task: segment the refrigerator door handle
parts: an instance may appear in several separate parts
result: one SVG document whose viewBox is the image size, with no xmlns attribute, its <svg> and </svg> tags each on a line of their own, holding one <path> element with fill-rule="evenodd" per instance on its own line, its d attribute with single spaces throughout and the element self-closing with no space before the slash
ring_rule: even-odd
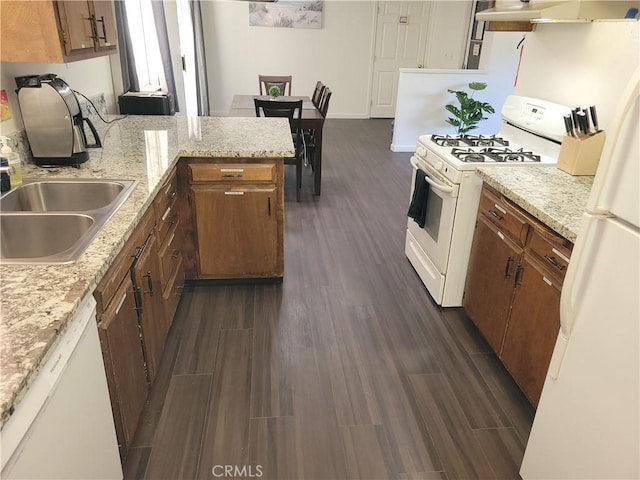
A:
<svg viewBox="0 0 640 480">
<path fill-rule="evenodd" d="M 566 276 L 563 283 L 560 301 L 560 321 L 561 325 L 549 368 L 548 373 L 554 380 L 558 379 L 563 360 L 574 325 L 576 316 L 575 305 L 579 305 L 581 297 L 590 277 L 591 262 L 584 262 L 589 257 L 597 254 L 597 225 L 605 217 L 584 213 L 580 230 L 580 235 L 573 250 Z"/>
</svg>

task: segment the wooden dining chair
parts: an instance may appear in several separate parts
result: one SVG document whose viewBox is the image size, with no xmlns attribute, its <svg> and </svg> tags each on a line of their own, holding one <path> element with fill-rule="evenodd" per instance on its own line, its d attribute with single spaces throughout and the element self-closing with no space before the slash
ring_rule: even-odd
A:
<svg viewBox="0 0 640 480">
<path fill-rule="evenodd" d="M 304 132 L 304 140 L 305 154 L 307 159 L 310 159 L 309 163 L 311 164 L 312 170 L 315 170 L 315 153 L 317 145 L 316 136 L 316 130 L 310 130 Z M 317 107 L 320 112 L 325 119 L 328 111 L 329 103 L 332 93 L 328 87 L 324 86 L 321 98 Z"/>
<path fill-rule="evenodd" d="M 269 89 L 272 86 L 278 86 L 280 89 L 281 95 L 287 96 L 291 96 L 291 90 L 292 76 L 277 76 L 259 75 L 259 79 L 260 95 L 268 95 Z"/>
<path fill-rule="evenodd" d="M 302 182 L 302 165 L 304 152 L 303 139 L 303 134 L 301 128 L 302 108 L 303 100 L 292 101 L 262 100 L 254 97 L 255 112 L 257 117 L 281 117 L 288 118 L 296 156 L 284 158 L 285 165 L 296 165 L 296 201 L 300 202 L 300 194 Z"/>
<path fill-rule="evenodd" d="M 322 97 L 323 92 L 326 87 L 320 80 L 316 84 L 312 97 L 312 101 L 316 108 L 319 106 L 319 103 Z"/>
</svg>

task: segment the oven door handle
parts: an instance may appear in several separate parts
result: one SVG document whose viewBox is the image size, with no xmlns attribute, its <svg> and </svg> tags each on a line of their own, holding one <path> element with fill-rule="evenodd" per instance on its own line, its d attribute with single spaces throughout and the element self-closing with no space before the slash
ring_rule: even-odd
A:
<svg viewBox="0 0 640 480">
<path fill-rule="evenodd" d="M 447 186 L 449 185 L 439 183 L 435 181 L 429 176 L 429 172 L 427 171 L 419 165 L 416 160 L 412 157 L 410 160 L 411 164 L 416 168 L 421 170 L 426 173 L 425 181 L 429 184 L 435 189 L 448 194 L 453 197 L 457 196 L 457 188 L 454 186 Z"/>
</svg>

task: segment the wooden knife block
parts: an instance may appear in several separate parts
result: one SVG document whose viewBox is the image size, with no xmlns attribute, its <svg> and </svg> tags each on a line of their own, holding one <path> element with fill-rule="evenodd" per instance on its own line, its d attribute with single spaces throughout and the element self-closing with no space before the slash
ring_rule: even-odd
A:
<svg viewBox="0 0 640 480">
<path fill-rule="evenodd" d="M 595 175 L 606 138 L 604 131 L 601 131 L 591 136 L 581 138 L 565 135 L 562 142 L 557 164 L 557 168 L 566 172 L 572 175 Z"/>
</svg>

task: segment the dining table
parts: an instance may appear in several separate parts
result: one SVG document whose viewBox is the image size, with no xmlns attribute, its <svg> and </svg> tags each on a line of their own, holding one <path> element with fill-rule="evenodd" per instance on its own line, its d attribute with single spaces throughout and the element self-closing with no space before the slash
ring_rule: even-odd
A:
<svg viewBox="0 0 640 480">
<path fill-rule="evenodd" d="M 232 103 L 229 111 L 228 116 L 233 117 L 256 117 L 254 99 L 271 99 L 274 101 L 294 101 L 303 100 L 301 123 L 302 130 L 314 130 L 316 145 L 313 158 L 311 162 L 313 171 L 314 187 L 314 195 L 320 195 L 321 191 L 322 149 L 322 131 L 325 118 L 308 96 L 285 96 L 273 97 L 261 95 L 250 95 L 238 94 L 233 96 Z"/>
</svg>

